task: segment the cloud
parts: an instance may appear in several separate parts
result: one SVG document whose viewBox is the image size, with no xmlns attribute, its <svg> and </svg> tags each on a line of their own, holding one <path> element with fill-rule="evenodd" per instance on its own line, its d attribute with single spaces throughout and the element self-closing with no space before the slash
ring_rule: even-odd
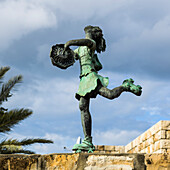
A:
<svg viewBox="0 0 170 170">
<path fill-rule="evenodd" d="M 169 65 L 170 60 L 169 57 L 170 53 L 169 46 L 170 40 L 170 35 L 169 31 L 170 27 L 170 14 L 168 5 L 169 3 L 168 1 L 164 2 L 157 0 L 159 1 L 134 1 L 125 5 L 124 7 L 119 9 L 117 15 L 114 10 L 108 19 L 110 22 L 108 23 L 106 28 L 108 32 L 109 36 L 106 40 L 109 40 L 108 45 L 107 58 L 104 62 L 106 67 L 110 69 L 113 69 L 118 72 L 129 73 L 136 72 L 140 77 L 140 74 L 147 76 L 164 79 L 169 79 L 170 70 Z M 109 63 L 113 60 L 112 64 Z M 155 4 L 153 7 L 153 3 Z"/>
<path fill-rule="evenodd" d="M 59 25 L 57 24 L 63 20 L 86 20 L 93 16 L 97 13 L 102 15 L 108 13 L 108 8 L 107 10 L 103 10 L 99 12 L 97 9 L 102 7 L 104 2 L 100 3 L 96 1 L 92 2 L 90 0 L 86 1 L 81 1 L 81 2 L 77 0 L 71 1 L 68 0 L 64 1 L 59 0 L 55 1 L 53 0 L 49 1 L 45 0 L 39 0 L 35 1 L 31 0 L 29 2 L 25 0 L 15 0 L 13 1 L 8 0 L 0 2 L 0 20 L 1 24 L 0 33 L 1 44 L 0 46 L 1 50 L 5 49 L 15 40 L 17 40 L 30 33 L 39 30 L 46 28 L 54 28 Z M 110 0 L 105 3 L 110 4 L 112 3 Z M 113 10 L 111 7 L 109 11 Z M 76 4 L 76 9 L 75 7 Z"/>
<path fill-rule="evenodd" d="M 55 27 L 57 23 L 57 21 L 55 16 L 48 8 L 44 8 L 41 4 L 40 6 L 33 1 L 17 0 L 11 1 L 7 0 L 5 1 L 1 1 L 0 4 L 0 20 L 1 24 L 0 31 L 0 38 L 1 42 L 3 42 L 0 46 L 1 50 L 8 47 L 13 41 L 18 39 L 25 35 L 29 34 L 30 32 L 45 28 Z"/>
<path fill-rule="evenodd" d="M 76 142 L 77 139 L 76 138 L 64 135 L 57 134 L 51 133 L 47 133 L 43 136 L 25 136 L 17 133 L 13 133 L 10 135 L 6 135 L 3 137 L 9 138 L 7 139 L 11 138 L 15 139 L 20 140 L 27 138 L 41 138 L 51 140 L 55 143 L 51 144 L 34 144 L 29 146 L 23 147 L 26 149 L 34 151 L 38 154 L 42 154 L 57 153 L 72 152 L 71 150 L 73 146 Z M 66 147 L 66 149 L 63 148 Z"/>
<path fill-rule="evenodd" d="M 134 139 L 141 134 L 141 132 L 136 130 L 131 131 L 123 130 L 118 130 L 112 129 L 114 130 L 104 131 L 95 131 L 94 134 L 94 140 L 96 145 L 126 145 Z"/>
<path fill-rule="evenodd" d="M 69 136 L 56 134 L 52 133 L 46 133 L 44 137 L 42 138 L 49 139 L 50 139 L 54 141 L 54 144 L 49 145 L 47 144 L 48 145 L 44 144 L 46 145 L 39 144 L 33 145 L 31 149 L 36 151 L 37 153 L 44 154 L 53 153 L 57 153 L 72 152 L 72 148 L 74 144 L 75 144 L 77 139 Z M 66 149 L 63 148 L 66 147 Z"/>
<path fill-rule="evenodd" d="M 169 74 L 170 72 L 168 62 L 169 64 L 169 42 L 170 36 L 169 32 L 170 14 L 168 5 L 169 1 L 163 2 L 159 0 L 155 1 L 141 1 L 110 0 L 98 2 L 99 1 L 81 1 L 75 0 L 71 1 L 67 0 L 63 1 L 59 0 L 55 1 L 40 0 L 34 1 L 32 0 L 28 2 L 24 0 L 12 1 L 13 2 L 7 0 L 0 3 L 1 7 L 0 13 L 2 25 L 0 29 L 1 47 L 8 47 L 14 40 L 19 39 L 24 36 L 25 38 L 30 32 L 34 38 L 33 32 L 47 28 L 53 28 L 42 33 L 39 42 L 30 49 L 30 56 L 27 54 L 25 58 L 27 67 L 36 65 L 40 63 L 47 67 L 47 63 L 41 61 L 45 59 L 45 55 L 50 47 L 51 42 L 46 38 L 47 33 L 51 39 L 55 38 L 57 40 L 50 40 L 55 42 L 66 41 L 66 38 L 76 38 L 79 36 L 83 37 L 83 26 L 90 24 L 95 25 L 95 24 L 99 25 L 103 28 L 105 37 L 106 37 L 108 47 L 106 53 L 102 54 L 106 58 L 103 62 L 106 70 L 114 69 L 115 72 L 131 73 L 136 72 L 137 75 L 142 74 L 146 76 L 153 76 L 157 78 L 169 78 Z M 18 52 L 16 62 L 19 63 L 24 63 L 23 54 Z M 8 56 L 4 55 L 4 60 L 8 61 L 7 57 L 12 55 L 17 51 L 11 49 L 12 53 L 8 52 Z M 37 54 L 37 61 L 33 56 L 34 47 L 36 48 Z M 22 49 L 17 50 L 26 52 L 21 46 Z M 14 64 L 15 60 L 10 62 Z M 41 40 L 43 36 L 45 40 Z M 28 47 L 28 43 L 24 45 Z"/>
<path fill-rule="evenodd" d="M 74 79 L 68 79 L 68 80 L 60 78 L 56 78 L 48 80 L 45 81 L 41 79 L 42 80 L 34 80 L 29 84 L 25 87 L 21 89 L 18 93 L 11 98 L 9 102 L 5 103 L 5 107 L 15 108 L 16 106 L 19 107 L 27 107 L 33 110 L 37 114 L 47 114 L 48 112 L 48 115 L 53 114 L 57 115 L 58 114 L 68 114 L 77 111 L 78 107 L 77 109 L 76 101 L 74 98 L 74 94 L 76 91 L 77 86 L 78 82 Z"/>
<path fill-rule="evenodd" d="M 38 63 L 42 64 L 46 66 L 48 66 L 46 59 L 47 59 L 47 55 L 48 57 L 50 53 L 50 50 L 51 46 L 47 44 L 42 44 L 44 45 L 40 45 L 37 50 L 38 50 L 37 59 Z"/>
<path fill-rule="evenodd" d="M 149 108 L 145 107 L 140 108 L 145 111 L 149 112 L 150 115 L 160 115 L 161 111 L 160 113 L 161 109 L 158 107 L 147 107 Z"/>
</svg>

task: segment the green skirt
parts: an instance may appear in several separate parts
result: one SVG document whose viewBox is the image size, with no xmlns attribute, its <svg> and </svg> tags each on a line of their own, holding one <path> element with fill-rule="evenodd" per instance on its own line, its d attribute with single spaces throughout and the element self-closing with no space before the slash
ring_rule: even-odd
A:
<svg viewBox="0 0 170 170">
<path fill-rule="evenodd" d="M 97 95 L 97 88 L 100 84 L 101 85 L 105 87 L 107 87 L 109 82 L 109 78 L 107 77 L 103 77 L 99 75 L 95 72 L 92 72 L 87 75 L 82 77 L 80 80 L 79 88 L 77 94 L 76 92 L 76 97 L 79 101 L 80 97 L 82 97 L 95 98 Z"/>
</svg>

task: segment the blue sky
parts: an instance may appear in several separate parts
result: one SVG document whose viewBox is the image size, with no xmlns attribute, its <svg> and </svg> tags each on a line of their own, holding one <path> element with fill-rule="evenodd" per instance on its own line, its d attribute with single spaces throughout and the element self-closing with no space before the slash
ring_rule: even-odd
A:
<svg viewBox="0 0 170 170">
<path fill-rule="evenodd" d="M 0 31 L 0 66 L 10 66 L 11 70 L 7 73 L 6 80 L 15 75 L 22 74 L 24 77 L 23 83 L 18 86 L 14 94 L 4 106 L 10 108 L 19 108 L 23 107 L 32 109 L 34 113 L 32 116 L 15 127 L 12 132 L 7 135 L 9 137 L 15 137 L 21 139 L 27 137 L 42 137 L 54 140 L 54 145 L 35 145 L 30 148 L 38 153 L 46 153 L 65 152 L 63 148 L 65 146 L 70 149 L 75 143 L 78 136 L 83 136 L 80 120 L 80 114 L 77 101 L 74 96 L 78 89 L 79 79 L 79 64 L 78 62 L 66 70 L 62 70 L 52 65 L 49 56 L 51 46 L 57 43 L 64 43 L 71 39 L 84 38 L 84 27 L 88 25 L 95 25 L 100 26 L 103 30 L 107 45 L 106 51 L 98 56 L 104 68 L 100 71 L 101 75 L 110 77 L 109 89 L 120 85 L 124 79 L 133 78 L 136 84 L 140 84 L 143 88 L 143 94 L 139 97 L 129 93 L 123 93 L 119 98 L 112 101 L 106 99 L 99 96 L 95 99 L 91 100 L 90 110 L 91 110 L 93 125 L 93 136 L 94 144 L 103 145 L 125 145 L 142 133 L 154 124 L 160 120 L 170 120 L 170 66 L 170 50 L 169 46 L 170 42 L 170 1 L 166 0 L 107 0 L 103 1 L 97 0 L 88 0 L 84 1 L 74 0 L 32 0 L 28 1 L 24 0 L 0 0 L 0 20 L 1 24 Z"/>
</svg>

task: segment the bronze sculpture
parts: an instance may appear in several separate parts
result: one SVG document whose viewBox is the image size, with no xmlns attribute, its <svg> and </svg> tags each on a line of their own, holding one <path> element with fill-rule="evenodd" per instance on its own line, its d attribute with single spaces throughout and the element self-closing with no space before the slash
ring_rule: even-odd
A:
<svg viewBox="0 0 170 170">
<path fill-rule="evenodd" d="M 85 151 L 92 152 L 96 149 L 95 148 L 92 142 L 91 129 L 91 117 L 89 109 L 90 98 L 95 98 L 98 94 L 104 97 L 109 99 L 113 99 L 119 97 L 122 92 L 130 92 L 138 96 L 140 96 L 142 92 L 142 87 L 139 85 L 134 85 L 133 79 L 128 79 L 124 80 L 122 85 L 111 90 L 107 88 L 108 82 L 109 84 L 109 79 L 98 74 L 98 71 L 102 69 L 102 65 L 99 60 L 95 52 L 100 53 L 105 51 L 106 47 L 105 39 L 103 38 L 103 34 L 101 29 L 97 26 L 88 26 L 84 28 L 86 37 L 83 39 L 70 40 L 64 44 L 58 44 L 52 47 L 51 54 L 50 56 L 53 64 L 60 68 L 65 69 L 74 63 L 76 61 L 73 59 L 79 60 L 80 64 L 80 83 L 78 91 L 75 96 L 79 101 L 79 106 L 81 113 L 81 118 L 84 135 L 84 139 L 81 144 L 75 144 L 72 149 L 77 152 Z M 68 46 L 80 46 L 73 52 Z"/>
</svg>

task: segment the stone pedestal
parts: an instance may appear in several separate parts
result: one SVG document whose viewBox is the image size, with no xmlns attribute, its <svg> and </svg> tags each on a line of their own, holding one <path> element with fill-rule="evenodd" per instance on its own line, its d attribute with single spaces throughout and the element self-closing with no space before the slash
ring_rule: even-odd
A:
<svg viewBox="0 0 170 170">
<path fill-rule="evenodd" d="M 144 155 L 142 154 L 100 154 L 90 153 L 92 154 L 86 153 L 78 153 L 76 154 L 60 154 L 38 155 L 0 155 L 0 169 L 5 170 L 143 170 L 145 169 L 144 160 Z"/>
</svg>

